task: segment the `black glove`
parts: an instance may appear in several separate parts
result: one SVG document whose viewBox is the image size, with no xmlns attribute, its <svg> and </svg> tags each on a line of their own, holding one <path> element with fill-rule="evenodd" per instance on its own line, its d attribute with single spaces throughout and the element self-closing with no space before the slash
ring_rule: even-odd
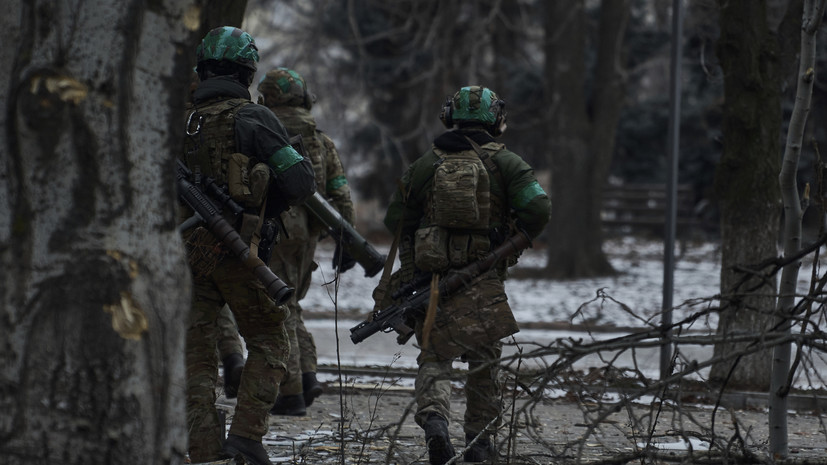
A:
<svg viewBox="0 0 827 465">
<path fill-rule="evenodd" d="M 338 242 L 334 254 L 332 264 L 335 271 L 336 269 L 339 273 L 343 273 L 355 266 L 356 261 L 342 246 L 341 242 Z"/>
</svg>

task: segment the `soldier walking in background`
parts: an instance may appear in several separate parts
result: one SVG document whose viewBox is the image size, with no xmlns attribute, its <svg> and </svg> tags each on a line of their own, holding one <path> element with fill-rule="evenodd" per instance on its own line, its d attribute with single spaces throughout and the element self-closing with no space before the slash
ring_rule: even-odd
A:
<svg viewBox="0 0 827 465">
<path fill-rule="evenodd" d="M 275 246 L 270 264 L 273 271 L 296 290 L 288 305 L 290 315 L 285 323 L 290 341 L 290 354 L 287 373 L 281 384 L 278 397 L 270 412 L 277 415 L 301 416 L 306 414 L 306 409 L 322 392 L 322 387 L 316 378 L 317 362 L 316 348 L 313 337 L 304 324 L 300 302 L 305 296 L 310 285 L 312 272 L 319 266 L 314 262 L 315 246 L 327 228 L 303 206 L 296 206 L 280 215 L 284 227 L 279 244 Z M 310 111 L 316 97 L 309 92 L 304 78 L 294 70 L 280 67 L 267 72 L 258 85 L 258 89 L 263 99 L 262 103 L 272 110 L 292 137 L 300 136 L 305 156 L 311 160 L 315 174 L 318 193 L 327 199 L 348 223 L 354 224 L 354 210 L 350 190 L 339 155 L 332 140 L 317 128 L 315 120 Z M 339 241 L 334 254 L 333 269 L 343 272 L 353 267 L 356 262 L 343 248 Z"/>
<path fill-rule="evenodd" d="M 284 375 L 289 346 L 283 322 L 289 313 L 287 309 L 276 305 L 248 266 L 238 257 L 227 254 L 227 250 L 203 225 L 183 231 L 193 277 L 193 296 L 187 333 L 187 425 L 189 433 L 189 454 L 192 462 L 205 462 L 242 455 L 248 462 L 257 465 L 272 465 L 260 441 L 268 429 L 268 412 L 277 397 L 278 384 Z M 210 178 L 245 209 L 233 226 L 255 254 L 266 205 L 276 202 L 285 205 L 296 205 L 315 192 L 315 183 L 311 164 L 291 147 L 285 130 L 271 111 L 250 101 L 249 90 L 259 57 L 253 38 L 241 29 L 221 26 L 208 32 L 197 49 L 197 71 L 200 82 L 193 94 L 193 102 L 187 113 L 187 136 L 181 160 L 194 175 L 196 185 Z M 215 406 L 215 389 L 218 361 L 216 355 L 218 313 L 226 303 L 231 308 L 246 344 L 248 356 L 242 375 L 236 406 L 228 437 L 222 445 L 224 425 L 220 424 Z M 181 218 L 190 218 L 194 212 L 182 205 Z"/>
<path fill-rule="evenodd" d="M 391 232 L 399 235 L 401 267 L 399 271 L 403 284 L 425 273 L 442 276 L 482 258 L 518 230 L 533 238 L 541 233 L 549 218 L 551 206 L 550 200 L 537 181 L 530 166 L 520 157 L 495 140 L 506 128 L 504 103 L 490 88 L 469 86 L 461 89 L 445 102 L 440 118 L 448 130 L 434 139 L 432 148 L 412 164 L 403 175 L 401 189 L 394 193 L 383 222 Z M 474 279 L 465 289 L 447 297 L 439 296 L 438 305 L 430 305 L 424 319 L 417 319 L 415 330 L 420 349 L 415 390 L 417 405 L 415 420 L 424 429 L 431 465 L 443 464 L 456 455 L 448 433 L 452 362 L 459 357 L 469 365 L 464 389 L 467 403 L 463 426 L 467 449 L 464 455 L 465 462 L 482 462 L 493 458 L 496 452 L 493 436 L 501 420 L 500 384 L 498 362 L 502 352 L 501 339 L 519 331 L 503 290 L 507 267 L 516 263 L 516 256 Z"/>
</svg>

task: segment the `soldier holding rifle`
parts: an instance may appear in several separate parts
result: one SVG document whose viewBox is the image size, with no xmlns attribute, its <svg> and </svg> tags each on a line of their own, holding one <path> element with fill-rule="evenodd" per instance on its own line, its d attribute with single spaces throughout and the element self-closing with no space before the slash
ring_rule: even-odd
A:
<svg viewBox="0 0 827 465">
<path fill-rule="evenodd" d="M 463 426 L 466 439 L 465 462 L 481 462 L 491 459 L 496 452 L 493 435 L 499 425 L 501 412 L 498 361 L 502 352 L 501 339 L 517 332 L 518 328 L 508 304 L 503 282 L 507 267 L 516 263 L 517 253 L 542 231 L 549 218 L 551 205 L 547 195 L 538 183 L 530 166 L 520 157 L 495 140 L 506 128 L 505 104 L 492 90 L 478 85 L 462 88 L 446 101 L 439 118 L 449 130 L 434 139 L 432 148 L 410 166 L 403 175 L 401 188 L 394 195 L 385 216 L 385 224 L 390 231 L 398 234 L 401 268 L 395 275 L 401 283 L 428 281 L 425 309 L 408 324 L 414 327 L 420 350 L 415 388 L 417 404 L 415 420 L 424 429 L 431 465 L 443 465 L 456 454 L 448 433 L 452 362 L 459 357 L 469 365 L 465 386 L 467 404 Z M 383 309 L 385 304 L 409 306 L 410 296 L 394 295 L 379 288 L 374 294 Z M 365 334 L 361 325 L 353 329 L 354 342 Z M 504 250 L 517 252 L 497 262 L 496 255 Z M 420 289 L 415 294 L 422 296 L 422 288 L 413 284 L 399 289 Z M 383 311 L 378 311 L 373 319 L 381 318 Z M 450 284 L 462 281 L 461 287 Z"/>
</svg>

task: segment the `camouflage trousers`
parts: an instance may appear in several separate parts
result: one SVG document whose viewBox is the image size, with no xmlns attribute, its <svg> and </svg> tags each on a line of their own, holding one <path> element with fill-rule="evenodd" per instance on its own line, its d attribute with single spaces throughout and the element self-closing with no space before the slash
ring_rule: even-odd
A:
<svg viewBox="0 0 827 465">
<path fill-rule="evenodd" d="M 228 305 L 224 305 L 219 312 L 216 323 L 218 327 L 219 334 L 218 345 L 218 355 L 220 360 L 226 359 L 229 355 L 234 354 L 244 355 L 243 345 L 238 331 L 238 327 L 235 319 Z"/>
<path fill-rule="evenodd" d="M 470 287 L 451 297 L 440 302 L 434 324 L 426 331 L 423 321 L 417 321 L 416 336 L 421 348 L 417 361 L 419 367 L 415 384 L 415 393 L 417 404 L 416 421 L 421 427 L 430 413 L 436 413 L 450 421 L 450 404 L 452 368 L 453 361 L 458 357 L 469 364 L 464 386 L 466 401 L 463 429 L 468 434 L 476 434 L 484 430 L 490 434 L 496 430 L 501 420 L 501 386 L 499 360 L 502 354 L 501 338 L 518 331 L 506 299 L 503 282 L 492 273 L 474 281 Z M 498 321 L 502 331 L 491 332 L 491 320 Z M 428 340 L 424 340 L 426 332 Z"/>
<path fill-rule="evenodd" d="M 464 354 L 462 359 L 469 364 L 464 386 L 466 405 L 463 427 L 466 434 L 476 434 L 484 430 L 491 434 L 498 428 L 502 409 L 501 390 L 498 361 L 502 353 L 502 342 L 497 342 Z M 436 413 L 450 421 L 450 404 L 452 368 L 453 360 L 420 362 L 415 384 L 415 393 L 417 404 L 415 419 L 418 425 L 422 426 L 430 413 Z"/>
<path fill-rule="evenodd" d="M 299 302 L 305 297 L 311 283 L 312 272 L 319 266 L 313 261 L 316 248 L 316 240 L 303 241 L 287 240 L 274 248 L 270 266 L 274 273 L 296 290 L 295 294 L 287 304 L 291 315 L 284 321 L 290 343 L 290 354 L 287 364 L 287 372 L 280 387 L 280 394 L 285 395 L 297 395 L 303 393 L 302 374 L 309 372 L 316 372 L 317 366 L 317 359 L 315 342 L 311 333 L 306 329 L 302 316 L 302 308 Z"/>
<path fill-rule="evenodd" d="M 288 314 L 286 308 L 275 305 L 250 271 L 236 258 L 226 257 L 210 275 L 193 281 L 193 300 L 189 318 L 186 349 L 187 387 L 187 423 L 189 434 L 189 453 L 192 462 L 205 462 L 219 459 L 224 425 L 220 424 L 215 406 L 218 363 L 216 352 L 219 334 L 216 322 L 220 310 L 226 302 L 232 310 L 247 347 L 248 355 L 243 373 L 230 432 L 235 435 L 259 441 L 267 431 L 269 410 L 277 397 L 279 383 L 285 371 L 289 345 L 283 322 Z"/>
</svg>

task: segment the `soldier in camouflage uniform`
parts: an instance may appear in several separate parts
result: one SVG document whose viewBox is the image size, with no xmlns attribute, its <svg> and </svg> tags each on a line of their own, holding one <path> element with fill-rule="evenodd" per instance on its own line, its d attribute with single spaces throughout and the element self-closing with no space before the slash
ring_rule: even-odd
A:
<svg viewBox="0 0 827 465">
<path fill-rule="evenodd" d="M 284 229 L 280 243 L 274 248 L 271 269 L 297 291 L 287 304 L 290 311 L 286 324 L 291 347 L 287 373 L 280 387 L 279 397 L 271 410 L 272 414 L 299 416 L 306 415 L 306 409 L 322 392 L 322 388 L 316 377 L 316 347 L 312 336 L 306 328 L 302 316 L 301 300 L 305 297 L 310 285 L 312 272 L 317 268 L 314 258 L 317 243 L 326 229 L 305 207 L 295 207 L 282 214 Z M 301 136 L 305 156 L 310 158 L 315 172 L 317 189 L 350 224 L 354 223 L 354 210 L 349 187 L 340 158 L 333 142 L 328 136 L 316 128 L 316 122 L 310 111 L 316 97 L 309 92 L 304 78 L 295 71 L 287 68 L 277 68 L 267 72 L 257 86 L 264 104 L 274 112 L 291 136 Z M 343 272 L 354 266 L 356 262 L 338 245 L 333 260 L 333 268 Z"/>
<path fill-rule="evenodd" d="M 401 275 L 404 282 L 423 272 L 442 275 L 484 256 L 518 228 L 532 238 L 540 234 L 549 219 L 551 204 L 549 198 L 537 181 L 530 166 L 520 157 L 495 140 L 505 129 L 504 103 L 488 88 L 477 86 L 464 87 L 445 103 L 440 118 L 449 130 L 438 136 L 430 149 L 407 169 L 402 178 L 403 188 L 393 194 L 384 222 L 391 232 L 401 231 L 400 244 Z M 473 280 L 469 287 L 447 298 L 441 297 L 435 309 L 429 309 L 434 315 L 416 323 L 416 336 L 421 348 L 417 361 L 419 368 L 415 384 L 417 407 L 415 419 L 425 432 L 431 464 L 444 464 L 455 454 L 447 429 L 450 412 L 450 378 L 453 360 L 459 357 L 469 365 L 464 389 L 467 401 L 464 422 L 467 449 L 464 458 L 468 462 L 483 462 L 493 457 L 496 452 L 491 436 L 501 422 L 500 383 L 497 362 L 502 352 L 501 338 L 519 331 L 509 308 L 503 282 L 507 266 L 517 262 L 515 258 Z M 476 175 L 479 192 L 470 194 L 479 205 L 486 205 L 485 215 L 476 217 L 481 223 L 473 227 L 455 228 L 445 226 L 435 219 L 437 209 L 447 208 L 454 217 L 462 216 L 459 206 L 460 191 L 450 196 L 456 204 L 437 205 L 435 173 L 448 160 L 462 158 L 485 167 Z M 472 328 L 486 325 L 492 337 L 481 337 Z"/>
<path fill-rule="evenodd" d="M 183 232 L 193 275 L 193 296 L 187 335 L 187 421 L 191 462 L 207 462 L 240 455 L 253 465 L 272 465 L 260 441 L 268 429 L 268 412 L 277 395 L 278 385 L 284 374 L 289 347 L 283 322 L 289 312 L 285 307 L 277 306 L 249 268 L 238 258 L 228 254 L 211 234 L 200 226 Z M 311 164 L 294 150 L 283 127 L 269 110 L 250 101 L 249 87 L 256 69 L 258 54 L 253 37 L 234 27 L 220 27 L 208 32 L 197 49 L 197 70 L 200 82 L 187 113 L 187 136 L 182 161 L 199 177 L 210 177 L 220 186 L 226 186 L 231 196 L 245 208 L 242 221 L 234 225 L 255 252 L 264 203 L 275 199 L 286 205 L 296 205 L 314 193 L 315 183 Z M 220 424 L 215 406 L 215 387 L 217 372 L 216 346 L 218 339 L 216 319 L 225 302 L 231 308 L 247 347 L 248 356 L 228 437 L 222 446 L 224 425 Z M 192 215 L 190 208 L 182 207 L 181 219 Z"/>
</svg>

